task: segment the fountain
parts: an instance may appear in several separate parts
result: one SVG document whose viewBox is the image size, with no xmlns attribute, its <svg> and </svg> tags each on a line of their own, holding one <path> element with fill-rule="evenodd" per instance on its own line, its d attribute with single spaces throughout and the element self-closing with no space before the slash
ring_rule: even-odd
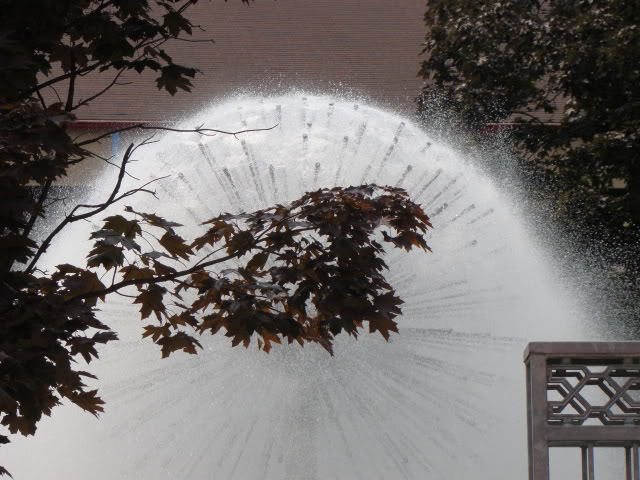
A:
<svg viewBox="0 0 640 480">
<path fill-rule="evenodd" d="M 334 358 L 315 345 L 279 347 L 267 355 L 254 349 L 230 348 L 229 339 L 204 337 L 204 351 L 198 356 L 176 354 L 163 362 L 154 344 L 143 341 L 135 307 L 116 297 L 101 314 L 119 333 L 121 341 L 105 348 L 92 371 L 98 374 L 107 410 L 99 421 L 73 407 L 61 407 L 41 425 L 35 438 L 17 440 L 3 450 L 4 462 L 16 478 L 112 479 L 117 478 L 158 479 L 399 479 L 526 478 L 526 418 L 522 352 L 527 340 L 581 339 L 587 336 L 569 287 L 562 286 L 551 269 L 545 252 L 526 230 L 512 198 L 455 150 L 433 141 L 408 119 L 356 100 L 294 93 L 279 97 L 231 99 L 211 106 L 183 123 L 188 129 L 198 124 L 229 129 L 277 127 L 270 131 L 231 136 L 202 137 L 194 134 L 168 134 L 142 152 L 130 172 L 142 181 L 168 174 L 172 176 L 157 183 L 160 201 L 141 196 L 132 201 L 136 209 L 162 211 L 166 217 L 194 225 L 225 211 L 253 210 L 278 202 L 285 202 L 315 188 L 374 183 L 404 187 L 427 212 L 435 225 L 428 240 L 433 254 L 392 252 L 387 257 L 391 282 L 406 302 L 399 332 L 388 343 L 376 335 L 363 335 L 359 341 L 338 337 Z M 99 198 L 112 183 L 113 170 L 106 170 L 94 188 Z M 81 263 L 84 256 L 59 248 L 52 256 Z M 88 225 L 68 235 L 88 234 Z"/>
</svg>

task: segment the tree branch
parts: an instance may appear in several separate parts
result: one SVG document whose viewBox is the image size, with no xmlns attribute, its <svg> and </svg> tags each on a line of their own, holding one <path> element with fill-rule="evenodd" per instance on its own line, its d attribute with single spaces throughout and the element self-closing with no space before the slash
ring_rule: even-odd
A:
<svg viewBox="0 0 640 480">
<path fill-rule="evenodd" d="M 237 131 L 228 131 L 198 127 L 191 129 L 177 129 L 168 127 L 156 126 L 150 126 L 143 123 L 137 123 L 139 124 L 132 125 L 111 131 L 92 139 L 77 143 L 76 145 L 81 147 L 89 144 L 97 142 L 113 134 L 137 129 L 146 130 L 158 130 L 185 133 L 198 133 L 205 136 L 211 136 L 207 133 L 217 133 L 236 136 L 240 134 L 252 132 L 268 131 L 276 128 L 278 124 L 268 128 L 248 129 Z"/>
<path fill-rule="evenodd" d="M 96 62 L 93 64 L 88 66 L 81 69 L 66 73 L 37 85 L 30 89 L 24 92 L 22 98 L 28 98 L 32 94 L 47 87 L 76 75 L 81 75 L 82 73 L 91 71 L 100 66 L 102 62 Z"/>
<path fill-rule="evenodd" d="M 32 272 L 41 256 L 48 248 L 53 240 L 65 227 L 74 222 L 88 218 L 104 210 L 114 203 L 114 199 L 119 191 L 125 174 L 126 166 L 134 149 L 134 144 L 131 144 L 125 153 L 116 184 L 110 196 L 103 204 L 99 205 L 93 210 L 80 215 L 74 215 L 78 208 L 83 208 L 79 205 L 74 207 L 70 214 L 53 230 L 41 244 L 29 265 L 24 272 L 28 274 Z"/>
<path fill-rule="evenodd" d="M 69 84 L 66 105 L 64 110 L 68 112 L 72 110 L 75 91 L 75 84 L 77 75 L 75 75 L 76 69 L 75 60 L 73 50 L 71 50 L 70 55 L 70 71 L 73 75 L 70 78 Z"/>
<path fill-rule="evenodd" d="M 212 252 L 192 266 L 184 270 L 161 276 L 149 278 L 124 280 L 104 289 L 87 293 L 72 297 L 65 302 L 68 303 L 74 300 L 100 297 L 115 292 L 119 289 L 134 285 L 156 284 L 168 281 L 174 281 L 180 278 L 203 269 L 207 267 L 222 263 L 244 255 L 247 250 L 240 250 L 234 253 L 207 262 L 203 262 L 204 259 L 225 247 L 222 247 Z M 295 217 L 302 213 L 299 212 L 293 215 L 288 216 L 276 223 L 271 225 L 258 235 L 248 250 L 256 248 L 262 250 L 266 250 L 259 246 L 265 234 L 284 221 Z M 295 230 L 291 230 L 291 234 L 297 234 L 314 228 L 302 228 Z"/>
<path fill-rule="evenodd" d="M 42 107 L 45 112 L 47 108 L 47 107 L 46 103 L 40 91 L 37 91 L 36 93 L 38 97 Z"/>
<path fill-rule="evenodd" d="M 110 0 L 103 3 L 94 10 L 85 14 L 81 17 L 72 22 L 67 24 L 64 28 L 64 31 L 69 31 L 70 28 L 80 21 L 84 20 L 88 17 L 96 14 L 100 12 L 109 6 L 115 3 L 114 0 Z"/>
<path fill-rule="evenodd" d="M 22 234 L 23 237 L 28 237 L 32 230 L 37 220 L 39 213 L 42 209 L 44 203 L 47 197 L 51 186 L 53 182 L 53 178 L 49 177 L 43 186 L 36 205 L 36 211 L 32 214 L 26 227 Z"/>
<path fill-rule="evenodd" d="M 236 258 L 245 253 L 241 251 L 211 261 L 195 265 L 187 269 L 173 273 L 156 277 L 136 279 L 124 280 L 104 289 L 85 293 L 67 299 L 64 303 L 69 303 L 76 300 L 101 297 L 107 295 L 127 286 L 138 285 L 143 285 L 151 283 L 155 284 L 175 280 L 208 267 Z"/>
<path fill-rule="evenodd" d="M 521 115 L 526 116 L 540 124 L 545 125 L 547 124 L 541 120 L 537 117 L 529 113 L 522 111 L 513 111 L 512 114 L 517 115 Z"/>
<path fill-rule="evenodd" d="M 63 103 L 62 100 L 54 86 L 49 85 L 48 87 L 52 89 L 58 100 L 61 105 Z"/>
</svg>

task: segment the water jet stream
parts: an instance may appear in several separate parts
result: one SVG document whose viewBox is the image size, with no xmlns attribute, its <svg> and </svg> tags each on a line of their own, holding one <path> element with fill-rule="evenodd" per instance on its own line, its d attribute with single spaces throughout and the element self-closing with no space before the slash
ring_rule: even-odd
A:
<svg viewBox="0 0 640 480">
<path fill-rule="evenodd" d="M 184 123 L 188 128 L 196 124 L 244 128 L 279 127 L 270 131 L 234 136 L 202 137 L 170 133 L 140 154 L 144 157 L 132 166 L 132 174 L 144 181 L 160 175 L 173 175 L 159 184 L 161 202 L 138 196 L 134 208 L 158 213 L 186 224 L 203 221 L 218 212 L 252 210 L 299 197 L 306 189 L 371 181 L 405 187 L 433 218 L 434 228 L 429 239 L 434 254 L 392 252 L 387 258 L 391 280 L 406 302 L 400 332 L 387 344 L 377 336 L 339 339 L 334 359 L 315 346 L 278 348 L 270 354 L 231 348 L 227 338 L 206 338 L 205 351 L 196 357 L 178 354 L 162 362 L 155 346 L 143 340 L 135 308 L 113 297 L 100 316 L 117 330 L 122 340 L 104 350 L 95 370 L 108 408 L 99 422 L 71 407 L 61 408 L 42 425 L 35 439 L 19 440 L 5 449 L 15 478 L 126 479 L 399 479 L 526 478 L 526 423 L 522 352 L 527 340 L 582 339 L 578 309 L 567 300 L 571 292 L 558 286 L 542 252 L 523 226 L 508 196 L 496 190 L 491 181 L 452 149 L 434 142 L 409 120 L 360 102 L 325 96 L 292 94 L 274 98 L 232 100 L 213 106 Z M 61 247 L 54 253 L 56 264 L 73 260 L 74 253 Z"/>
</svg>

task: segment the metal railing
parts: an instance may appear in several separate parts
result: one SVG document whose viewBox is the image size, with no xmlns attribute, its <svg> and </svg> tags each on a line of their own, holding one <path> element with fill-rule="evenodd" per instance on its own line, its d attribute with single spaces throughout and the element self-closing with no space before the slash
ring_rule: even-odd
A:
<svg viewBox="0 0 640 480">
<path fill-rule="evenodd" d="M 595 480 L 594 447 L 616 447 L 625 449 L 625 471 L 627 480 L 640 480 L 640 342 L 531 342 L 524 353 L 527 379 L 527 399 L 529 474 L 529 480 L 550 480 L 549 449 L 553 447 L 577 447 L 581 449 L 582 480 Z"/>
</svg>

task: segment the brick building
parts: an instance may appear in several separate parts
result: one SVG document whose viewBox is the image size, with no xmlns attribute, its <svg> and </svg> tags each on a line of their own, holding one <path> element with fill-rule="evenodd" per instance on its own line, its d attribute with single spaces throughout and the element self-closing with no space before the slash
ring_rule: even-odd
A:
<svg viewBox="0 0 640 480">
<path fill-rule="evenodd" d="M 414 98 L 419 94 L 422 81 L 417 75 L 425 27 L 423 17 L 426 8 L 424 0 L 257 0 L 249 6 L 237 0 L 209 2 L 203 0 L 189 9 L 188 16 L 206 31 L 194 31 L 194 38 L 213 38 L 215 43 L 174 42 L 168 49 L 178 62 L 198 68 L 203 74 L 196 77 L 192 94 L 180 91 L 174 96 L 157 90 L 152 72 L 139 75 L 133 72 L 118 81 L 134 83 L 116 87 L 77 112 L 80 120 L 73 125 L 74 133 L 97 134 L 131 122 L 171 122 L 195 111 L 205 102 L 244 92 L 281 93 L 290 89 L 345 92 L 364 96 L 376 103 L 407 113 L 415 111 Z M 87 98 L 111 82 L 109 74 L 85 78 L 77 86 L 76 98 Z M 125 140 L 115 135 L 111 141 L 104 141 L 99 148 L 105 155 Z M 68 183 L 82 183 L 92 167 L 88 164 L 68 179 Z"/>
<path fill-rule="evenodd" d="M 423 15 L 426 7 L 421 0 L 257 0 L 249 6 L 237 0 L 225 2 L 199 2 L 188 11 L 189 17 L 207 31 L 194 31 L 194 38 L 213 38 L 216 44 L 175 42 L 168 49 L 179 62 L 199 68 L 204 74 L 196 77 L 193 94 L 181 92 L 172 97 L 156 89 L 153 72 L 142 79 L 134 72 L 129 75 L 135 84 L 121 86 L 95 101 L 79 113 L 83 121 L 153 121 L 177 119 L 197 108 L 206 99 L 220 98 L 232 93 L 256 89 L 262 92 L 281 92 L 289 88 L 350 91 L 365 95 L 377 102 L 405 110 L 413 110 L 412 100 L 419 94 L 421 81 L 416 75 L 419 68 L 421 45 L 424 35 Z M 107 83 L 111 78 L 104 77 L 79 86 L 81 95 L 89 95 L 101 86 L 96 81 Z"/>
</svg>

